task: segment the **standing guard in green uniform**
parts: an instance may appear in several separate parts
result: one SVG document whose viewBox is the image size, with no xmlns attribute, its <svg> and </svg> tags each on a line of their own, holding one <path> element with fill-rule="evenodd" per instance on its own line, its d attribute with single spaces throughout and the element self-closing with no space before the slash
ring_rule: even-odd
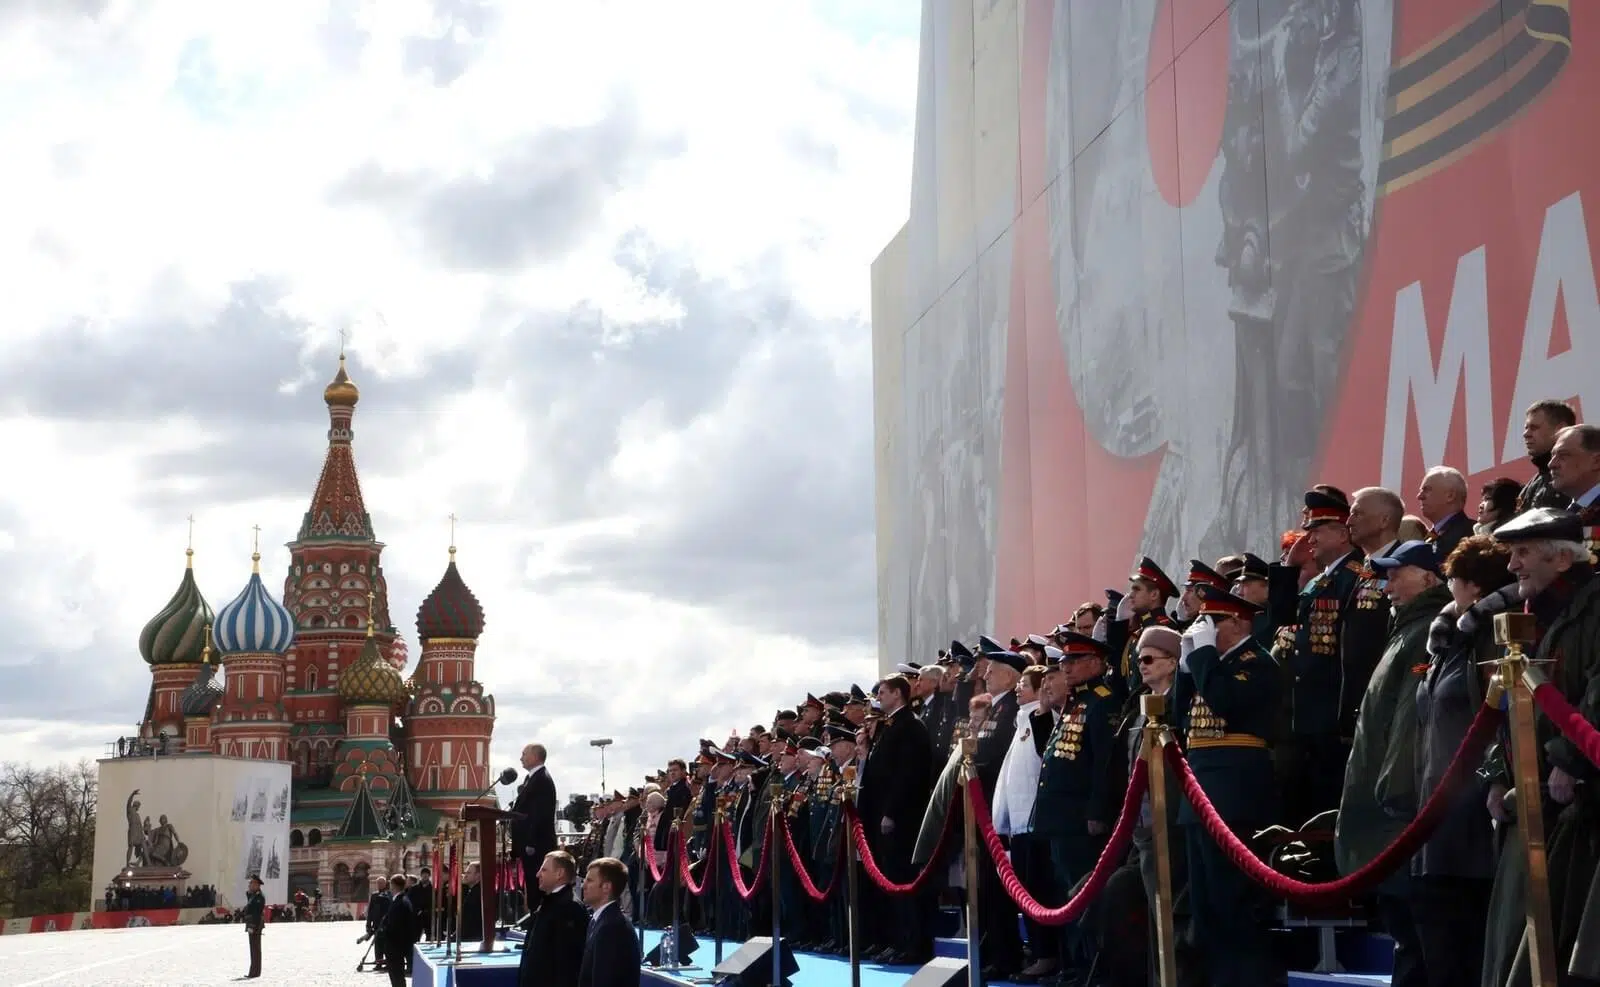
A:
<svg viewBox="0 0 1600 987">
<path fill-rule="evenodd" d="M 261 952 L 261 938 L 264 927 L 266 903 L 262 888 L 262 883 L 258 875 L 251 874 L 247 883 L 248 888 L 245 906 L 243 910 L 243 920 L 247 933 L 250 966 L 246 978 L 259 978 L 261 974 L 262 959 Z"/>
<path fill-rule="evenodd" d="M 1251 637 L 1252 622 L 1261 608 L 1237 596 L 1211 586 L 1200 587 L 1200 614 L 1183 636 L 1179 670 L 1172 690 L 1174 711 L 1185 736 L 1186 755 L 1194 776 L 1221 817 L 1246 842 L 1258 828 L 1269 823 L 1275 803 L 1273 769 L 1268 743 L 1282 683 L 1274 658 Z M 1178 814 L 1188 861 L 1192 935 L 1213 987 L 1256 987 L 1274 982 L 1270 943 L 1257 909 L 1262 896 L 1205 830 L 1187 799 Z"/>
<path fill-rule="evenodd" d="M 1064 895 L 1091 872 L 1117 818 L 1123 787 L 1124 762 L 1116 731 L 1121 705 L 1116 691 L 1106 683 L 1108 647 L 1092 637 L 1069 631 L 1061 635 L 1062 665 L 1070 693 L 1043 752 L 1031 830 L 1038 838 L 1048 841 L 1058 889 Z M 1094 939 L 1092 928 L 1072 922 L 1061 929 L 1060 964 L 1064 984 L 1088 972 Z"/>
</svg>

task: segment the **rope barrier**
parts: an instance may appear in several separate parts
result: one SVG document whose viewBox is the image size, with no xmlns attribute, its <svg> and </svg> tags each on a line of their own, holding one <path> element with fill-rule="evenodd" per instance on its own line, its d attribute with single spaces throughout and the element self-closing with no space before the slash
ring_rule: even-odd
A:
<svg viewBox="0 0 1600 987">
<path fill-rule="evenodd" d="M 711 868 L 708 862 L 699 886 L 694 883 L 690 867 L 689 855 L 685 838 L 681 831 L 675 831 L 675 851 L 677 855 L 679 876 L 683 887 L 692 897 L 701 897 L 706 893 Z M 715 839 L 717 829 L 724 825 L 720 820 L 712 823 L 713 828 L 710 838 Z M 709 851 L 706 858 L 709 862 Z"/>
<path fill-rule="evenodd" d="M 647 832 L 640 835 L 644 850 L 644 856 L 653 882 L 659 884 L 664 878 L 666 872 L 664 866 L 658 864 L 657 853 L 653 845 L 653 837 L 651 833 Z"/>
<path fill-rule="evenodd" d="M 1546 681 L 1533 690 L 1533 699 L 1540 709 L 1555 725 L 1564 737 L 1574 744 L 1591 764 L 1600 766 L 1600 733 L 1570 703 L 1553 684 Z"/>
<path fill-rule="evenodd" d="M 934 873 L 941 868 L 942 851 L 954 827 L 955 811 L 947 811 L 939 841 L 922 869 L 911 882 L 903 884 L 896 883 L 884 875 L 872 854 L 864 826 L 853 804 L 846 802 L 846 813 L 851 833 L 856 844 L 857 854 L 864 871 L 879 888 L 886 893 L 900 895 L 914 894 L 920 891 Z"/>
<path fill-rule="evenodd" d="M 994 829 L 989 805 L 977 780 L 968 781 L 973 813 L 981 838 L 985 841 L 1000 881 L 1016 905 L 1029 918 L 1043 925 L 1060 926 L 1078 920 L 1095 900 L 1119 867 L 1131 842 L 1148 786 L 1148 763 L 1141 758 L 1135 765 L 1116 826 L 1090 874 L 1067 903 L 1055 908 L 1045 907 L 1030 895 L 1015 872 L 1000 836 Z"/>
<path fill-rule="evenodd" d="M 828 898 L 838 883 L 838 877 L 842 868 L 838 866 L 838 856 L 844 845 L 841 841 L 835 853 L 835 868 L 832 872 L 828 886 L 819 892 L 792 838 L 787 819 L 782 819 L 781 824 L 784 840 L 791 866 L 795 872 L 806 895 L 814 902 L 821 902 Z"/>
<path fill-rule="evenodd" d="M 1473 776 L 1477 761 L 1503 719 L 1501 710 L 1481 706 L 1442 779 L 1417 815 L 1391 845 L 1357 871 L 1331 882 L 1313 883 L 1299 881 L 1270 869 L 1237 837 L 1212 805 L 1176 744 L 1164 747 L 1171 767 L 1175 772 L 1192 807 L 1210 836 L 1242 872 L 1275 895 L 1305 905 L 1326 904 L 1358 897 L 1373 889 L 1413 855 L 1427 841 L 1448 812 L 1453 809 L 1461 785 Z"/>
<path fill-rule="evenodd" d="M 744 882 L 731 826 L 723 826 L 723 844 L 735 893 L 743 900 L 749 902 L 762 887 L 770 862 L 772 848 L 771 825 L 763 826 L 763 842 L 757 867 L 749 885 Z"/>
</svg>

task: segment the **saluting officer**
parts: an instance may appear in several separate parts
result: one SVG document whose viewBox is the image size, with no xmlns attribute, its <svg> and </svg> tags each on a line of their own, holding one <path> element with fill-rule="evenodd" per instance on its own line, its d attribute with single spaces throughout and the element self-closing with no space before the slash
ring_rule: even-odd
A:
<svg viewBox="0 0 1600 987">
<path fill-rule="evenodd" d="M 1281 611 L 1285 594 L 1294 598 L 1296 633 L 1290 660 L 1290 725 L 1292 740 L 1286 753 L 1294 767 L 1285 774 L 1295 784 L 1283 794 L 1286 822 L 1297 828 L 1313 815 L 1338 806 L 1349 749 L 1348 734 L 1342 731 L 1344 678 L 1342 642 L 1346 615 L 1364 571 L 1364 554 L 1351 543 L 1348 526 L 1350 507 L 1344 495 L 1319 488 L 1306 492 L 1303 526 L 1310 552 L 1323 570 L 1296 594 L 1287 566 L 1279 566 L 1272 588 L 1274 612 Z"/>
<path fill-rule="evenodd" d="M 1179 595 L 1178 588 L 1166 573 L 1149 557 L 1142 557 L 1130 576 L 1128 593 L 1119 599 L 1113 620 L 1108 621 L 1106 641 L 1117 661 L 1111 684 L 1120 700 L 1138 689 L 1141 681 L 1137 659 L 1137 642 L 1143 630 L 1150 626 L 1172 626 L 1172 622 L 1166 611 L 1167 600 Z"/>
<path fill-rule="evenodd" d="M 1178 674 L 1173 689 L 1173 705 L 1185 737 L 1189 766 L 1219 815 L 1235 833 L 1246 837 L 1272 818 L 1274 776 L 1267 738 L 1271 730 L 1281 682 L 1275 661 L 1250 634 L 1259 606 L 1209 585 L 1200 589 L 1200 614 L 1183 636 Z M 1251 987 L 1272 982 L 1270 943 L 1255 909 L 1259 897 L 1251 883 L 1211 838 L 1186 799 L 1179 816 L 1187 853 L 1193 937 L 1214 987 Z"/>
<path fill-rule="evenodd" d="M 1070 693 L 1043 752 L 1031 830 L 1038 838 L 1048 841 L 1058 887 L 1065 893 L 1092 870 L 1118 813 L 1122 781 L 1117 770 L 1119 750 L 1116 728 L 1121 706 L 1114 689 L 1106 683 L 1108 647 L 1100 641 L 1073 631 L 1060 635 L 1063 670 Z M 1093 935 L 1072 922 L 1062 928 L 1060 959 L 1064 983 L 1070 974 L 1087 974 Z"/>
</svg>

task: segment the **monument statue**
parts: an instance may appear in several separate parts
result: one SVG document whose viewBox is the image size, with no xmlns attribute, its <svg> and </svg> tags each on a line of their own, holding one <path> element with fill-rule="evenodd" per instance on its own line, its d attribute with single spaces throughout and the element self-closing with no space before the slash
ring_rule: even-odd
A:
<svg viewBox="0 0 1600 987">
<path fill-rule="evenodd" d="M 175 828 L 164 814 L 159 817 L 159 825 L 152 826 L 149 816 L 141 818 L 139 812 L 141 804 L 136 798 L 140 791 L 136 788 L 129 796 L 126 807 L 128 830 L 127 866 L 145 868 L 180 868 L 187 859 L 188 848 L 179 838 Z"/>
</svg>

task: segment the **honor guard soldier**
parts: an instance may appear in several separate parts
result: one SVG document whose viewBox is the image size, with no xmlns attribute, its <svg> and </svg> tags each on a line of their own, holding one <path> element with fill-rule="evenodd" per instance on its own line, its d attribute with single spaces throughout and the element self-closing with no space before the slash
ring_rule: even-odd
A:
<svg viewBox="0 0 1600 987">
<path fill-rule="evenodd" d="M 1167 600 L 1179 595 L 1179 589 L 1160 567 L 1148 557 L 1142 557 L 1137 567 L 1129 576 L 1129 592 L 1118 601 L 1113 619 L 1108 621 L 1106 642 L 1116 657 L 1114 676 L 1119 700 L 1136 690 L 1141 682 L 1137 660 L 1137 642 L 1142 631 L 1149 626 L 1172 626 L 1172 622 L 1166 611 Z"/>
<path fill-rule="evenodd" d="M 1172 691 L 1174 711 L 1185 738 L 1186 755 L 1194 776 L 1221 817 L 1236 834 L 1249 835 L 1272 820 L 1274 774 L 1268 743 L 1281 682 L 1274 660 L 1251 636 L 1251 624 L 1261 608 L 1227 592 L 1206 585 L 1200 589 L 1200 614 L 1183 636 L 1178 673 Z M 1187 853 L 1192 934 L 1207 967 L 1208 982 L 1216 987 L 1252 987 L 1273 982 L 1270 943 L 1256 907 L 1259 899 L 1252 884 L 1210 837 L 1186 799 L 1178 815 Z"/>
<path fill-rule="evenodd" d="M 249 971 L 246 978 L 259 978 L 261 974 L 261 938 L 264 927 L 266 903 L 262 888 L 262 883 L 258 875 L 251 874 L 247 883 L 248 888 L 243 919 L 246 928 L 249 952 Z"/>
<path fill-rule="evenodd" d="M 1283 794 L 1286 823 L 1296 829 L 1316 814 L 1338 806 L 1353 723 L 1345 730 L 1342 721 L 1344 677 L 1342 639 L 1346 614 L 1363 573 L 1364 554 L 1350 543 L 1347 523 L 1351 512 L 1346 497 L 1323 488 L 1306 492 L 1303 529 L 1315 561 L 1325 568 L 1297 592 L 1294 579 L 1273 575 L 1274 611 L 1280 607 L 1282 594 L 1295 592 L 1296 631 L 1289 672 L 1290 755 L 1294 788 Z"/>
<path fill-rule="evenodd" d="M 858 755 L 854 729 L 847 723 L 829 723 L 824 729 L 824 738 L 829 746 L 833 779 L 828 791 L 828 799 L 816 832 L 816 860 L 828 860 L 830 867 L 843 867 L 847 858 L 840 853 L 840 841 L 847 838 L 844 817 L 844 799 L 848 790 L 843 773 L 845 767 L 856 764 Z M 840 885 L 841 890 L 834 893 L 824 904 L 828 912 L 828 936 L 821 949 L 839 955 L 848 955 L 848 895 L 841 892 L 844 886 Z"/>
<path fill-rule="evenodd" d="M 1048 842 L 1058 888 L 1065 893 L 1093 869 L 1118 814 L 1123 781 L 1120 775 L 1120 751 L 1116 731 L 1121 705 L 1116 692 L 1106 681 L 1108 646 L 1082 633 L 1068 632 L 1062 635 L 1062 667 L 1070 693 L 1043 751 L 1031 830 L 1038 838 Z M 1061 928 L 1060 957 L 1064 983 L 1070 973 L 1087 974 L 1093 933 L 1073 922 Z"/>
</svg>

